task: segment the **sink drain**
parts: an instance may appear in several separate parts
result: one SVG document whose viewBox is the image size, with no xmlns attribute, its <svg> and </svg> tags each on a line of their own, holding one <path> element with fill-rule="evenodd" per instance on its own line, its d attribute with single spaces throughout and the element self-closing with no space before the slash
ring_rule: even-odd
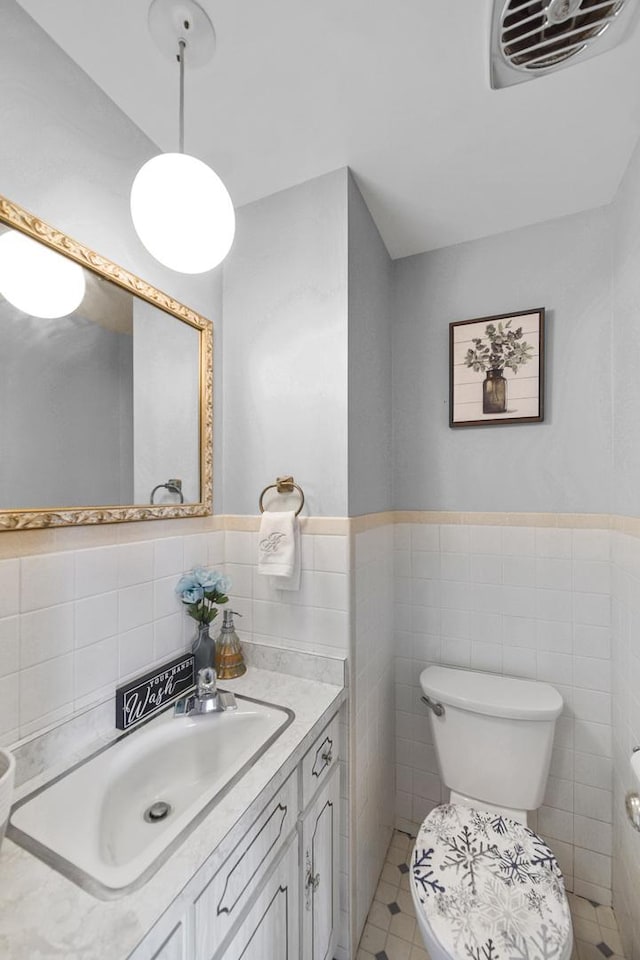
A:
<svg viewBox="0 0 640 960">
<path fill-rule="evenodd" d="M 153 823 L 164 820 L 172 810 L 170 804 L 164 801 L 156 801 L 144 812 L 143 817 L 146 822 Z"/>
</svg>

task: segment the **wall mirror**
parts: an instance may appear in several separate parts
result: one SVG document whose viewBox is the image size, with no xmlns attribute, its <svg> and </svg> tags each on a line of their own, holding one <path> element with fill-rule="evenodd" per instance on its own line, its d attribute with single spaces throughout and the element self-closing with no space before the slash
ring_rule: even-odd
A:
<svg viewBox="0 0 640 960">
<path fill-rule="evenodd" d="M 212 511 L 212 323 L 0 195 L 0 530 L 6 530 L 209 515 Z"/>
</svg>

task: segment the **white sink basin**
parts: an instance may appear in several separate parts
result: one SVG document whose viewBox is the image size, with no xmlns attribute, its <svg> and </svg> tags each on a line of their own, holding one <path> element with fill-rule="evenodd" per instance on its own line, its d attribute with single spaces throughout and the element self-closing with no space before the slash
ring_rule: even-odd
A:
<svg viewBox="0 0 640 960">
<path fill-rule="evenodd" d="M 14 805 L 6 835 L 100 898 L 107 899 L 141 886 L 184 838 L 294 719 L 292 711 L 238 696 L 238 709 L 188 718 L 174 718 L 171 709 L 134 732 L 124 736 Z M 145 812 L 157 803 L 163 804 L 152 811 L 161 819 L 145 819 Z"/>
</svg>

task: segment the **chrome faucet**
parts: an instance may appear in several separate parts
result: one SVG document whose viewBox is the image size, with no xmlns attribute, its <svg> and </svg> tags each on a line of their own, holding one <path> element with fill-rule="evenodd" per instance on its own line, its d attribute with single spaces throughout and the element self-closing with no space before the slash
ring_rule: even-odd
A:
<svg viewBox="0 0 640 960">
<path fill-rule="evenodd" d="M 198 671 L 196 689 L 195 693 L 177 701 L 174 707 L 174 716 L 192 716 L 237 709 L 236 697 L 233 693 L 218 691 L 217 686 L 217 678 L 215 670 L 211 666 Z"/>
</svg>

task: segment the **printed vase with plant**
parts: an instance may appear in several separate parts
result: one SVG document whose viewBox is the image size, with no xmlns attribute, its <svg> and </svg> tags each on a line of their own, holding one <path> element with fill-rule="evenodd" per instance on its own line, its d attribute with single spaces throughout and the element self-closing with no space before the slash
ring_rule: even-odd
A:
<svg viewBox="0 0 640 960">
<path fill-rule="evenodd" d="M 214 668 L 215 641 L 210 634 L 210 626 L 218 613 L 217 607 L 228 602 L 227 593 L 231 585 L 230 580 L 214 570 L 202 567 L 196 567 L 180 578 L 176 587 L 176 593 L 187 608 L 187 612 L 198 624 L 197 632 L 192 645 L 192 650 L 195 660 L 195 671 L 208 667 Z"/>
<path fill-rule="evenodd" d="M 507 381 L 504 375 L 505 369 L 510 369 L 514 374 L 533 357 L 533 347 L 522 339 L 523 335 L 523 328 L 511 329 L 512 319 L 504 323 L 488 324 L 485 330 L 486 342 L 482 337 L 472 338 L 473 347 L 468 349 L 465 358 L 465 365 L 477 372 L 485 373 L 485 379 L 483 383 L 483 414 L 498 414 L 507 412 Z"/>
</svg>

